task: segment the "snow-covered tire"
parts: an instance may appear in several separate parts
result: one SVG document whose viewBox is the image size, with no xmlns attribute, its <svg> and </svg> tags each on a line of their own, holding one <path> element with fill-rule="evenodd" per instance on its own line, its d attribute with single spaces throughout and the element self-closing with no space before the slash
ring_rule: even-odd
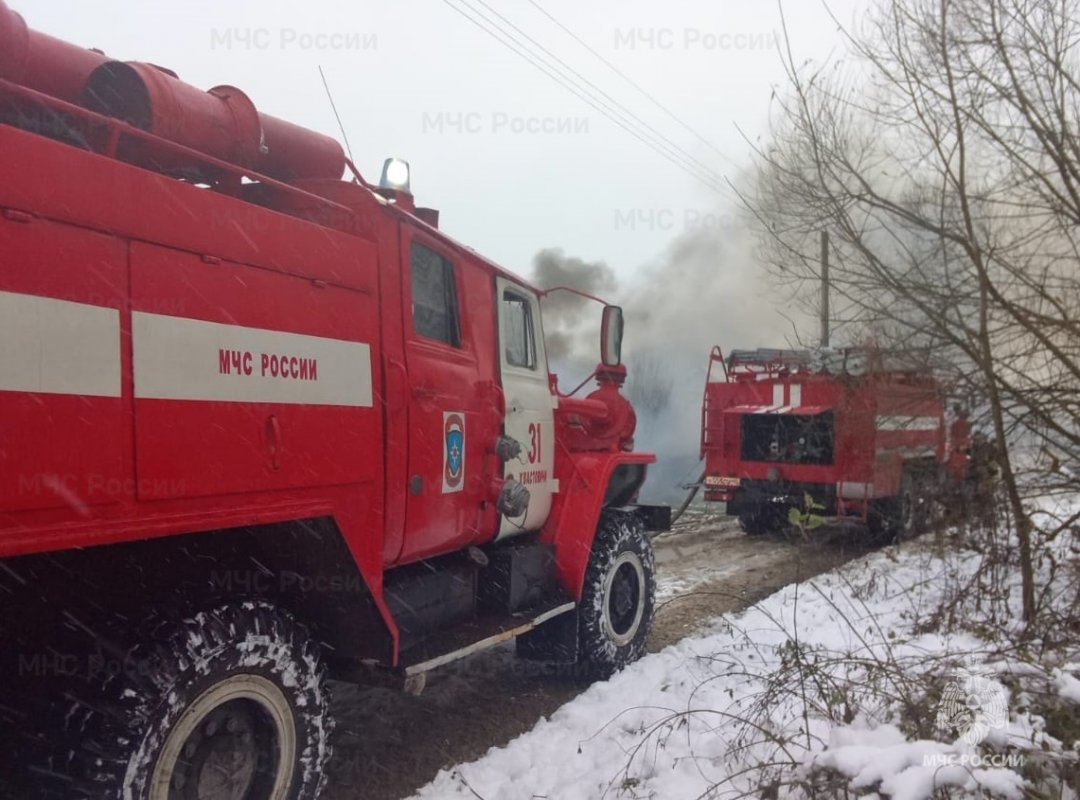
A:
<svg viewBox="0 0 1080 800">
<path fill-rule="evenodd" d="M 320 794 L 330 753 L 330 701 L 316 644 L 288 614 L 265 602 L 245 601 L 198 612 L 181 621 L 160 621 L 143 641 L 130 649 L 122 658 L 123 669 L 115 670 L 92 696 L 79 698 L 63 719 L 60 740 L 79 744 L 76 762 L 69 765 L 74 779 L 71 797 L 134 800 L 315 800 Z"/>
<path fill-rule="evenodd" d="M 586 571 L 583 594 L 579 612 L 579 654 L 595 677 L 608 677 L 644 654 L 655 605 L 655 561 L 652 546 L 640 519 L 632 513 L 607 511 L 601 517 Z"/>
</svg>

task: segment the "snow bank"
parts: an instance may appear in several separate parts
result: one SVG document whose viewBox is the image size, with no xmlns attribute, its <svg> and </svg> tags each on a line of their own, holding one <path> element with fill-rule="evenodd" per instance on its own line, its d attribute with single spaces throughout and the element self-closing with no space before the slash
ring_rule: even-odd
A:
<svg viewBox="0 0 1080 800">
<path fill-rule="evenodd" d="M 988 643 L 969 633 L 930 633 L 926 618 L 940 605 L 947 586 L 960 585 L 977 571 L 980 553 L 953 553 L 945 561 L 918 544 L 902 550 L 888 549 L 805 584 L 789 586 L 741 614 L 716 620 L 708 631 L 641 660 L 608 681 L 594 685 L 530 731 L 472 763 L 445 770 L 414 796 L 419 800 L 448 798 L 589 800 L 602 797 L 675 798 L 802 795 L 814 780 L 839 780 L 860 795 L 875 791 L 898 800 L 927 799 L 936 787 L 954 787 L 953 792 L 1020 798 L 1025 784 L 1006 754 L 1035 749 L 1061 751 L 1061 744 L 1045 734 L 1040 720 L 1020 711 L 999 676 L 1022 672 L 1026 665 L 980 659 L 989 652 Z M 901 717 L 915 708 L 931 709 L 953 689 L 962 707 L 973 686 L 997 702 L 978 721 L 981 740 L 971 744 L 955 733 L 965 722 L 939 713 L 934 737 L 913 741 L 900 730 Z M 1062 699 L 1079 701 L 1080 680 L 1061 670 L 1053 675 Z M 957 670 L 969 675 L 941 688 L 941 678 Z"/>
</svg>

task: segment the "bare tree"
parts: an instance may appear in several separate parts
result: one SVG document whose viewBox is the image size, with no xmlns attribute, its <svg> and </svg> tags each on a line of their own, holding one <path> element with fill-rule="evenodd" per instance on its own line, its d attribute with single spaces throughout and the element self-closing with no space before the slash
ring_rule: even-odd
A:
<svg viewBox="0 0 1080 800">
<path fill-rule="evenodd" d="M 851 63 L 798 64 L 789 46 L 784 55 L 789 86 L 777 96 L 772 142 L 759 151 L 756 187 L 743 197 L 762 224 L 764 253 L 778 278 L 798 284 L 817 280 L 816 235 L 829 229 L 835 249 L 831 274 L 840 328 L 874 335 L 888 347 L 924 348 L 960 391 L 981 399 L 984 420 L 1001 446 L 1002 479 L 1009 509 L 1017 525 L 1025 623 L 1036 622 L 1035 530 L 1025 504 L 1026 492 L 1043 491 L 1058 477 L 1075 490 L 1080 484 L 1059 469 L 1062 463 L 1080 462 L 1080 275 L 1076 237 L 1080 216 L 1080 89 L 1077 57 L 1080 29 L 1073 3 L 1066 0 L 883 0 L 858 29 L 846 31 Z"/>
</svg>

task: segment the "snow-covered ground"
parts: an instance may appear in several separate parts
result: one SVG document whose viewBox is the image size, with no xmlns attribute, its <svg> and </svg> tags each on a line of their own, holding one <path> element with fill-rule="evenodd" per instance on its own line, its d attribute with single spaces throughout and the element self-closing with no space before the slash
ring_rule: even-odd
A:
<svg viewBox="0 0 1080 800">
<path fill-rule="evenodd" d="M 654 542 L 657 567 L 657 600 L 661 602 L 677 596 L 685 595 L 705 585 L 755 567 L 773 565 L 791 557 L 791 551 L 781 542 L 765 542 L 768 546 L 745 535 L 734 520 L 725 519 L 719 523 L 711 520 L 706 524 L 686 527 L 662 536 Z"/>
<path fill-rule="evenodd" d="M 442 767 L 478 759 L 492 747 L 509 743 L 588 688 L 583 682 L 535 663 L 516 659 L 513 641 L 431 672 L 424 692 L 418 696 L 336 682 L 333 687 L 337 723 L 326 800 L 356 800 L 358 784 L 364 786 L 363 797 L 402 800 L 432 780 Z M 716 616 L 741 610 L 793 581 L 825 573 L 867 551 L 851 546 L 801 546 L 776 537 L 748 537 L 713 505 L 689 511 L 676 529 L 655 539 L 658 591 L 657 613 L 647 645 L 652 653 L 702 631 Z"/>
<path fill-rule="evenodd" d="M 1013 799 L 1023 796 L 1023 766 L 1034 757 L 1076 762 L 1077 755 L 1051 736 L 1025 689 L 1035 681 L 1079 717 L 1080 655 L 1051 667 L 1001 652 L 990 632 L 940 633 L 939 612 L 977 578 L 985 554 L 959 549 L 939 557 L 926 541 L 878 552 L 809 582 L 789 586 L 744 612 L 715 620 L 706 631 L 641 660 L 608 681 L 594 685 L 525 734 L 472 763 L 445 770 L 415 796 L 420 800 L 453 797 L 504 799 L 676 798 L 805 795 L 811 783 L 912 800 L 929 796 L 935 787 L 954 787 L 954 796 L 985 793 Z"/>
</svg>

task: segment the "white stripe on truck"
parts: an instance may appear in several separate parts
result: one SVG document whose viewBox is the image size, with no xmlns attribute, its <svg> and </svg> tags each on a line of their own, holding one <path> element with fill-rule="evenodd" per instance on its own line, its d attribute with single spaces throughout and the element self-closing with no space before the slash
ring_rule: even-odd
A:
<svg viewBox="0 0 1080 800">
<path fill-rule="evenodd" d="M 784 396 L 785 396 L 783 384 L 774 384 L 772 388 L 773 393 L 772 404 L 775 407 L 779 408 L 785 404 Z"/>
<path fill-rule="evenodd" d="M 33 295 L 0 291 L 0 390 L 41 393 L 109 397 L 121 397 L 120 316 L 116 309 Z"/>
<path fill-rule="evenodd" d="M 930 431 L 937 430 L 940 426 L 940 418 L 935 416 L 913 416 L 879 415 L 875 421 L 876 429 L 883 431 Z"/>
<path fill-rule="evenodd" d="M 133 311 L 132 320 L 135 394 L 136 398 L 327 405 L 366 407 L 373 406 L 370 346 L 364 343 Z"/>
</svg>

